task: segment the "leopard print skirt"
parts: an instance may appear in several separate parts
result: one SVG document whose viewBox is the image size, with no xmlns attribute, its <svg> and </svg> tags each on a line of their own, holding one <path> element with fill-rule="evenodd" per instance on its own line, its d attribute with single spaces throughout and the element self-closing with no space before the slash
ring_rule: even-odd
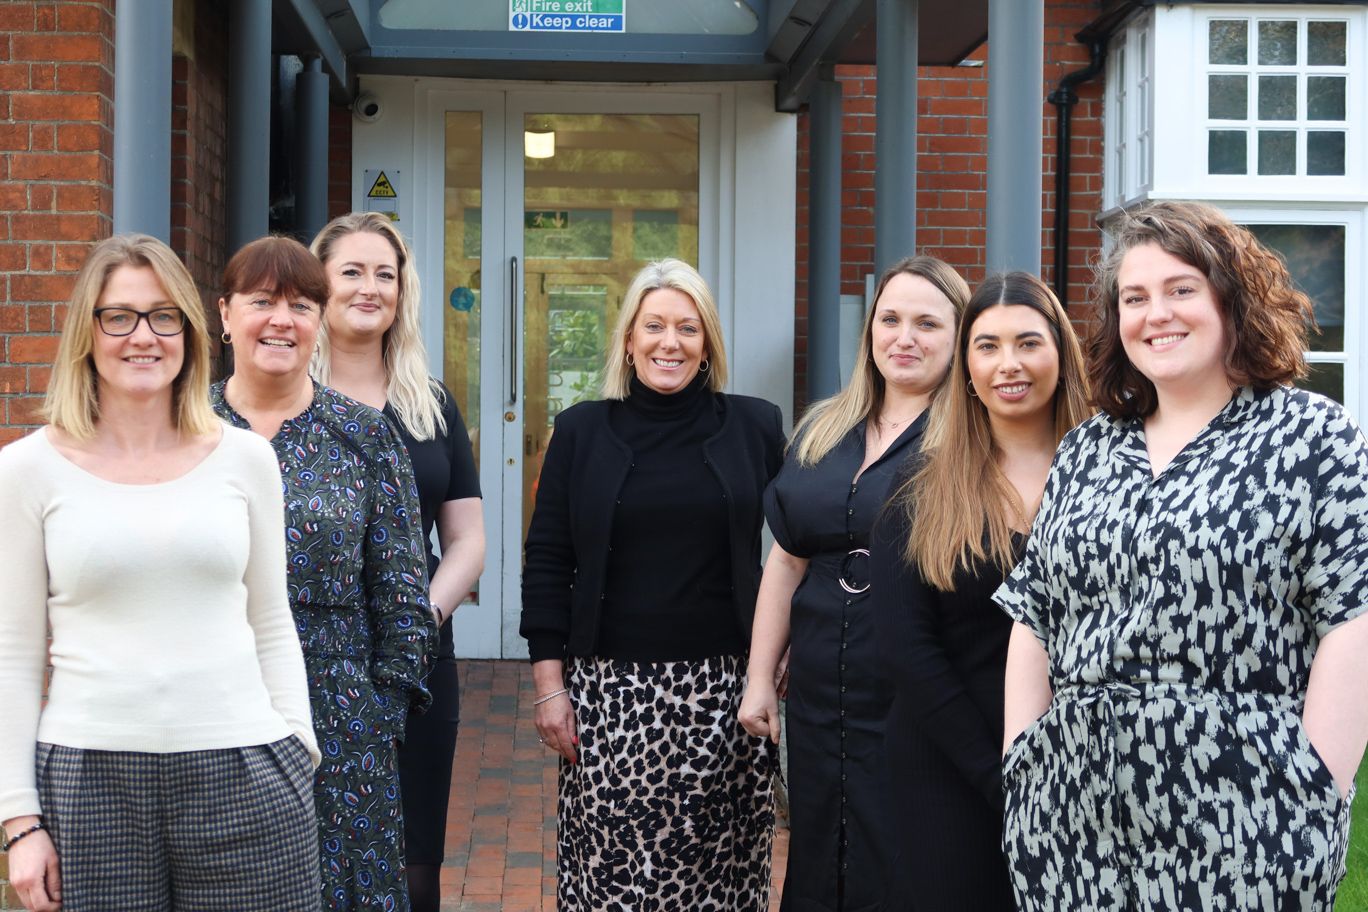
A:
<svg viewBox="0 0 1368 912">
<path fill-rule="evenodd" d="M 558 909 L 562 912 L 709 910 L 716 912 L 763 912 L 768 908 L 774 819 L 771 783 L 777 761 L 770 742 L 747 735 L 736 719 L 744 682 L 744 658 L 728 656 L 695 661 L 644 663 L 588 658 L 571 658 L 568 678 L 578 726 L 578 762 L 560 764 L 558 824 Z"/>
</svg>

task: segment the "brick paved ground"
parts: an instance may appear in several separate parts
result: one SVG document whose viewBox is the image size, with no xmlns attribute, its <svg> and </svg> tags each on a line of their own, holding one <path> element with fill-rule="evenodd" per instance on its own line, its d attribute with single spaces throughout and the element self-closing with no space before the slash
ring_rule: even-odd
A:
<svg viewBox="0 0 1368 912">
<path fill-rule="evenodd" d="M 550 754 L 539 744 L 532 713 L 534 692 L 530 668 L 526 662 L 467 661 L 461 663 L 462 691 L 461 724 L 450 803 L 445 867 L 442 872 L 443 910 L 467 912 L 554 912 L 556 766 Z M 776 837 L 775 878 L 770 907 L 777 910 L 787 845 L 787 830 L 780 830 Z"/>
</svg>

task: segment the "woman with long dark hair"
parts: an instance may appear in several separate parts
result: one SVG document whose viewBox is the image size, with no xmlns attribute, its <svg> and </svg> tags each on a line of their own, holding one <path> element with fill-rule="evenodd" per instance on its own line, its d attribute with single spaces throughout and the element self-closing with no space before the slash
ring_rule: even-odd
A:
<svg viewBox="0 0 1368 912">
<path fill-rule="evenodd" d="M 1017 559 L 1030 530 L 1056 446 L 1066 432 L 1090 415 L 1082 352 L 1066 314 L 1046 285 L 1026 272 L 988 277 L 970 299 L 957 334 L 949 383 L 934 407 L 922 452 L 900 470 L 895 493 L 876 526 L 871 551 L 874 610 L 884 670 L 894 687 L 885 748 L 892 781 L 890 808 L 896 819 L 917 824 L 898 828 L 884 910 L 953 909 L 977 912 L 1011 909 L 1012 896 L 1000 847 L 1002 806 L 1000 768 L 1004 674 L 1010 623 L 990 597 Z"/>
</svg>

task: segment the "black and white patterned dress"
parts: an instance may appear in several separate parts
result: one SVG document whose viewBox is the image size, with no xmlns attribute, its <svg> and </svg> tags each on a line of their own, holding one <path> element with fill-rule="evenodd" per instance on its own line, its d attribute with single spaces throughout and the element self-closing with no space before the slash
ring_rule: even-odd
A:
<svg viewBox="0 0 1368 912">
<path fill-rule="evenodd" d="M 1006 806 L 1004 841 L 1020 909 L 1330 909 L 1344 870 L 1351 808 L 1307 738 L 1301 717 L 1312 662 L 1322 636 L 1368 610 L 1368 441 L 1333 401 L 1282 387 L 1262 394 L 1244 388 L 1157 478 L 1152 474 L 1141 424 L 1098 415 L 1067 436 L 1057 454 L 1025 558 L 994 597 L 1009 614 L 1034 630 L 1049 654 L 1053 700 L 1046 713 L 1009 747 L 1003 771 Z"/>
</svg>

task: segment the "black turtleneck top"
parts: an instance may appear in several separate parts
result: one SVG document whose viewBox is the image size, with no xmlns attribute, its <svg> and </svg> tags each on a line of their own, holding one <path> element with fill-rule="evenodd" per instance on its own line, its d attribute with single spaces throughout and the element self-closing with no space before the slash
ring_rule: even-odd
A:
<svg viewBox="0 0 1368 912">
<path fill-rule="evenodd" d="M 719 399 L 707 389 L 707 374 L 700 374 L 686 387 L 673 395 L 655 392 L 633 376 L 628 397 L 610 406 L 609 428 L 632 452 L 632 462 L 615 507 L 605 576 L 602 625 L 596 653 L 604 658 L 650 662 L 688 660 L 743 653 L 745 648 L 732 598 L 729 518 L 721 485 L 706 463 L 702 443 L 719 432 L 722 421 Z"/>
</svg>

